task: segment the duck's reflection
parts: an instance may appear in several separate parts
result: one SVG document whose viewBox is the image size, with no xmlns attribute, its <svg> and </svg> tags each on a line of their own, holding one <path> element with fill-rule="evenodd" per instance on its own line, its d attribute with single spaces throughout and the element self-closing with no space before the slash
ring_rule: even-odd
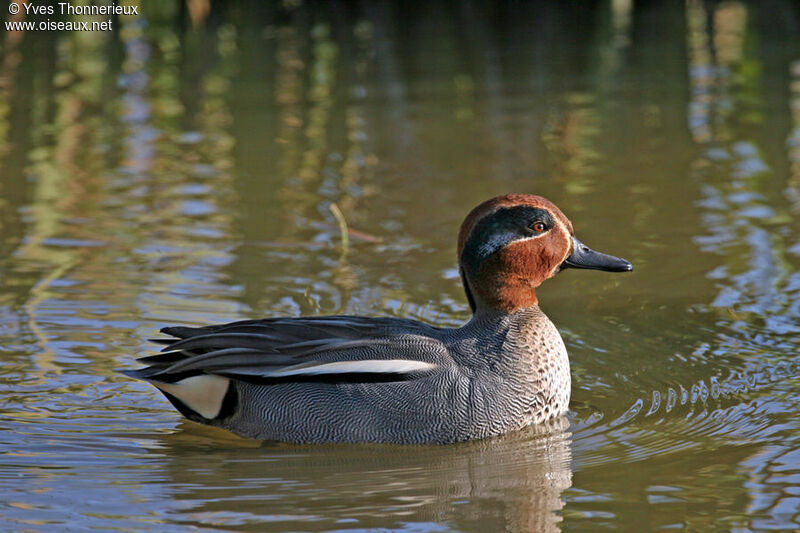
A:
<svg viewBox="0 0 800 533">
<path fill-rule="evenodd" d="M 241 439 L 215 429 L 186 422 L 179 431 L 161 439 L 164 472 L 173 486 L 176 506 L 182 510 L 181 523 L 196 521 L 197 525 L 213 523 L 238 530 L 311 530 L 389 528 L 415 531 L 424 526 L 425 531 L 451 530 L 492 531 L 559 531 L 562 492 L 571 485 L 571 434 L 567 431 L 569 423 L 562 418 L 540 427 L 534 427 L 495 439 L 444 446 L 341 445 L 296 445 L 265 443 Z"/>
</svg>

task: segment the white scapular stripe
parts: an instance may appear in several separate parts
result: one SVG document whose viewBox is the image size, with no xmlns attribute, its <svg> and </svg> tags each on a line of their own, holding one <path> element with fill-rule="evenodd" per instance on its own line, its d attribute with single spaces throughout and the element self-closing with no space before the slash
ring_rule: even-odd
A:
<svg viewBox="0 0 800 533">
<path fill-rule="evenodd" d="M 198 375 L 181 380 L 174 383 L 152 382 L 158 388 L 176 397 L 188 407 L 207 419 L 213 419 L 218 415 L 221 409 L 223 400 L 228 388 L 229 378 L 213 375 Z"/>
<path fill-rule="evenodd" d="M 314 375 L 356 373 L 409 373 L 417 371 L 425 371 L 433 368 L 437 365 L 420 361 L 398 359 L 394 360 L 366 360 L 334 362 L 310 366 L 303 366 L 297 365 L 268 373 L 272 377 L 278 377 L 298 375 Z"/>
</svg>

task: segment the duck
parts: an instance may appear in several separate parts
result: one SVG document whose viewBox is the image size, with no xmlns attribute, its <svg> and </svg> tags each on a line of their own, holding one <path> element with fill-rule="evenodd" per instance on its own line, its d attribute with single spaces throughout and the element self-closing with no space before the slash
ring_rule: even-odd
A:
<svg viewBox="0 0 800 533">
<path fill-rule="evenodd" d="M 472 314 L 467 323 L 455 328 L 439 327 L 407 318 L 350 316 L 273 317 L 197 327 L 171 326 L 161 330 L 168 338 L 152 339 L 164 346 L 160 353 L 138 359 L 145 367 L 123 373 L 154 385 L 181 414 L 192 421 L 219 427 L 252 439 L 301 443 L 349 442 L 354 443 L 443 444 L 493 437 L 561 417 L 568 409 L 572 385 L 567 349 L 556 327 L 540 309 L 535 290 L 546 280 L 566 269 L 590 269 L 612 272 L 632 271 L 631 262 L 592 250 L 575 237 L 572 223 L 553 202 L 533 194 L 507 194 L 484 201 L 467 215 L 458 233 L 457 252 L 460 276 Z"/>
</svg>

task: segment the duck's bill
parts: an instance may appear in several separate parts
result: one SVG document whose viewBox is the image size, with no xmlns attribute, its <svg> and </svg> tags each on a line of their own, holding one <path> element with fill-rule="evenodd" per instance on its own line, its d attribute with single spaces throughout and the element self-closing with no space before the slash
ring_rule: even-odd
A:
<svg viewBox="0 0 800 533">
<path fill-rule="evenodd" d="M 562 269 L 567 268 L 592 269 L 613 272 L 624 272 L 633 270 L 633 265 L 624 259 L 594 251 L 573 236 L 573 251 L 561 265 Z"/>
</svg>

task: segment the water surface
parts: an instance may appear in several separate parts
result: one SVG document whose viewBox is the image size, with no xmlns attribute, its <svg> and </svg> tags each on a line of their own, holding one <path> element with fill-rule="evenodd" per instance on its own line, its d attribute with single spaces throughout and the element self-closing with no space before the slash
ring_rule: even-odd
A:
<svg viewBox="0 0 800 533">
<path fill-rule="evenodd" d="M 145 3 L 139 16 L 119 18 L 115 32 L 4 32 L 0 65 L 0 528 L 12 530 L 107 530 L 390 531 L 792 530 L 800 524 L 800 339 L 800 12 L 792 2 L 614 2 L 552 6 L 472 2 L 422 6 L 366 3 Z M 165 324 L 193 325 L 263 316 L 351 313 L 408 317 L 455 327 L 469 318 L 455 266 L 455 238 L 461 218 L 479 201 L 506 192 L 530 192 L 550 197 L 571 217 L 580 239 L 596 249 L 625 257 L 637 266 L 630 276 L 568 270 L 539 290 L 540 302 L 563 334 L 573 365 L 573 408 L 564 421 L 486 441 L 434 447 L 264 444 L 184 421 L 153 388 L 115 373 L 153 348 L 146 342 Z M 338 206 L 353 231 L 345 250 L 331 204 Z"/>
</svg>

